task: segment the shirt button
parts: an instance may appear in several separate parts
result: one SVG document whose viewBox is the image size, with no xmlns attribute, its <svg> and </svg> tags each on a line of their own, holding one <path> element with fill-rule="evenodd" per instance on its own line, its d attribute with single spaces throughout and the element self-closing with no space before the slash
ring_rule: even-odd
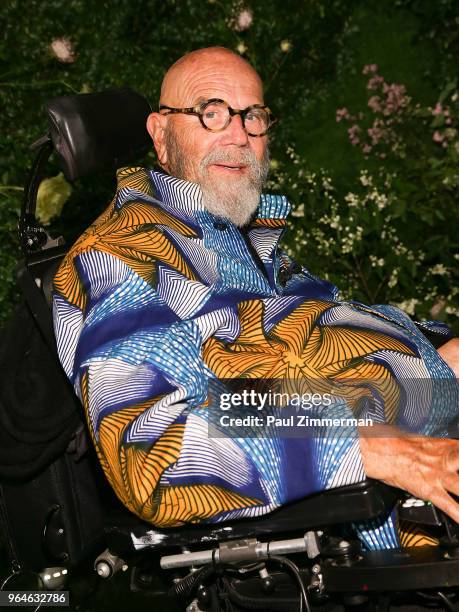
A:
<svg viewBox="0 0 459 612">
<path fill-rule="evenodd" d="M 214 228 L 221 231 L 225 231 L 227 228 L 227 224 L 221 221 L 215 221 L 213 224 Z"/>
</svg>

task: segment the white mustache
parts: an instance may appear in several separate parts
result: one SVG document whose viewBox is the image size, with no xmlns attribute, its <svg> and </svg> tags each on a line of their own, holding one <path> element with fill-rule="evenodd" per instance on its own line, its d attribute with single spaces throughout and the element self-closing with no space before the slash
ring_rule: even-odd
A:
<svg viewBox="0 0 459 612">
<path fill-rule="evenodd" d="M 205 168 L 209 165 L 217 163 L 227 163 L 237 165 L 242 165 L 249 166 L 253 169 L 258 168 L 259 164 L 258 160 L 252 152 L 248 150 L 239 152 L 237 156 L 227 151 L 221 151 L 217 150 L 211 152 L 203 158 L 200 164 L 201 168 Z"/>
</svg>

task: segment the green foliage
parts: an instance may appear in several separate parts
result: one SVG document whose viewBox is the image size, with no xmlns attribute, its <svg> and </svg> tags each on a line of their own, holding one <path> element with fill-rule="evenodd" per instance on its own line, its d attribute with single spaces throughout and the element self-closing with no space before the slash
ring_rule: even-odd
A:
<svg viewBox="0 0 459 612">
<path fill-rule="evenodd" d="M 453 323 L 456 306 L 453 273 L 456 234 L 454 212 L 457 205 L 457 160 L 453 147 L 455 137 L 446 137 L 451 148 L 432 140 L 433 132 L 454 128 L 427 110 L 438 102 L 451 106 L 459 41 L 456 0 L 347 1 L 343 0 L 231 0 L 113 0 L 101 3 L 85 0 L 7 0 L 0 5 L 0 20 L 5 25 L 0 47 L 0 100 L 3 110 L 0 127 L 0 151 L 3 175 L 0 190 L 0 320 L 7 317 L 17 296 L 14 281 L 14 265 L 20 254 L 15 230 L 25 177 L 32 159 L 27 147 L 47 129 L 41 108 L 45 100 L 68 93 L 95 91 L 126 84 L 142 93 L 156 106 L 161 79 L 166 67 L 189 50 L 217 44 L 239 51 L 256 67 L 266 84 L 266 100 L 280 120 L 271 142 L 274 169 L 269 187 L 278 192 L 287 192 L 295 206 L 289 241 L 291 251 L 315 273 L 332 278 L 347 294 L 367 302 L 397 302 L 425 317 L 432 313 Z M 404 156 L 381 150 L 366 152 L 350 142 L 343 123 L 336 123 L 336 109 L 345 107 L 366 115 L 359 123 L 364 131 L 372 119 L 362 69 L 365 64 L 377 64 L 388 83 L 403 84 L 412 103 L 395 131 L 404 148 Z M 114 188 L 114 175 L 108 173 L 76 182 L 60 216 L 51 219 L 50 232 L 72 242 L 108 203 Z M 60 169 L 51 162 L 48 177 L 55 177 Z M 153 164 L 154 158 L 151 152 L 140 163 Z M 43 204 L 50 210 L 50 199 Z"/>
<path fill-rule="evenodd" d="M 41 225 L 48 226 L 53 218 L 59 216 L 65 203 L 68 199 L 72 191 L 72 187 L 66 180 L 62 172 L 53 177 L 42 180 L 38 190 L 36 208 L 36 216 Z"/>
<path fill-rule="evenodd" d="M 345 123 L 350 144 L 361 151 L 360 176 L 349 193 L 338 193 L 330 176 L 323 170 L 317 174 L 308 171 L 307 163 L 290 148 L 289 155 L 298 172 L 294 174 L 278 169 L 273 181 L 274 188 L 280 183 L 293 200 L 301 203 L 294 213 L 299 219 L 295 226 L 296 241 L 291 245 L 295 255 L 299 256 L 302 248 L 307 247 L 309 265 L 322 271 L 324 258 L 331 277 L 347 294 L 366 302 L 391 302 L 417 317 L 436 317 L 454 323 L 459 313 L 454 273 L 459 258 L 458 251 L 457 191 L 459 184 L 459 94 L 455 82 L 448 83 L 433 106 L 425 107 L 408 96 L 405 86 L 397 83 L 388 83 L 379 72 L 376 63 L 362 67 L 366 82 L 367 104 L 363 110 L 350 112 L 345 106 L 336 110 L 336 121 Z"/>
</svg>

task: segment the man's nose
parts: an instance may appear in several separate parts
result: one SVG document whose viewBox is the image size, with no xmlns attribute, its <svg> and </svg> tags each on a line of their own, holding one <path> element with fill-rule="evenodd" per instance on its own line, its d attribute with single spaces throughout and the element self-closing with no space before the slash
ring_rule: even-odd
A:
<svg viewBox="0 0 459 612">
<path fill-rule="evenodd" d="M 234 115 L 226 129 L 223 132 L 224 140 L 224 144 L 232 144 L 238 146 L 244 146 L 248 144 L 248 135 L 243 125 L 242 118 L 240 115 Z"/>
</svg>

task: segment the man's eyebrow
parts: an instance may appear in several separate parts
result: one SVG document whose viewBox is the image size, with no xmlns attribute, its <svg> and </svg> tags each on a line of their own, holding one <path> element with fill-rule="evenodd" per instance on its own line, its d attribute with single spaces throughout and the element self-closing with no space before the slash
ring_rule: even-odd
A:
<svg viewBox="0 0 459 612">
<path fill-rule="evenodd" d="M 211 98 L 206 97 L 202 96 L 199 96 L 196 100 L 194 106 L 195 106 L 203 102 L 207 102 L 209 99 L 213 99 Z"/>
</svg>

